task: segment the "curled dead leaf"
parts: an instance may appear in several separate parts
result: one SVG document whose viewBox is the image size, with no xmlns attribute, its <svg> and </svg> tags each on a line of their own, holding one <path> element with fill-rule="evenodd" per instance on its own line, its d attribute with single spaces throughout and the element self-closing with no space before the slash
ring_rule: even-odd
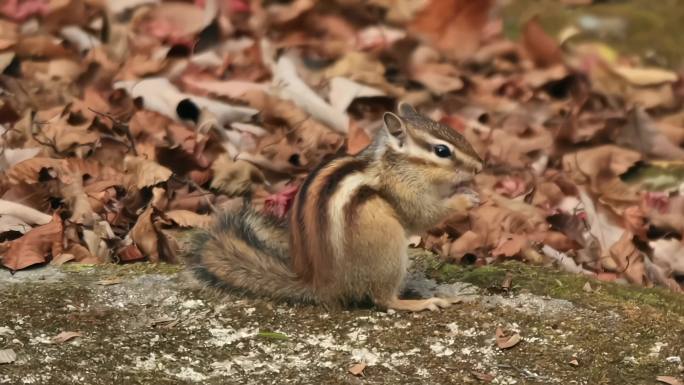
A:
<svg viewBox="0 0 684 385">
<path fill-rule="evenodd" d="M 512 347 L 516 345 L 521 341 L 522 341 L 522 337 L 517 333 L 515 333 L 509 336 L 506 335 L 501 327 L 497 327 L 495 334 L 496 338 L 496 342 L 497 346 L 501 349 L 507 349 Z"/>
</svg>

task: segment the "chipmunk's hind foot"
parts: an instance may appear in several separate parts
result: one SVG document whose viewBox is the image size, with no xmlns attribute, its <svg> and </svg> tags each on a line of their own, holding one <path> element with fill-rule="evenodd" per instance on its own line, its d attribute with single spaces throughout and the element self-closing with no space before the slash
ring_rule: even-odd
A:
<svg viewBox="0 0 684 385">
<path fill-rule="evenodd" d="M 439 310 L 441 308 L 445 308 L 451 306 L 451 301 L 441 298 L 433 297 L 431 298 L 417 300 L 411 299 L 411 300 L 395 298 L 390 301 L 386 306 L 390 309 L 417 312 L 426 310 L 435 311 Z"/>
</svg>

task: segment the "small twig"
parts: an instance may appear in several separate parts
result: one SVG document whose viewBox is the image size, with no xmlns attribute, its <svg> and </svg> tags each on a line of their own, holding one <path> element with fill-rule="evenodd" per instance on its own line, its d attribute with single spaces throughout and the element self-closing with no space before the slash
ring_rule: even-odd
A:
<svg viewBox="0 0 684 385">
<path fill-rule="evenodd" d="M 107 118 L 116 126 L 122 129 L 126 135 L 127 139 L 129 140 L 130 144 L 129 148 L 133 154 L 133 155 L 138 156 L 138 154 L 135 145 L 135 141 L 131 132 L 130 131 L 128 124 L 127 124 L 112 116 L 111 114 L 97 111 L 89 107 L 88 108 L 90 111 L 96 114 Z"/>
<path fill-rule="evenodd" d="M 35 133 L 31 132 L 32 139 L 38 143 L 44 146 L 51 148 L 57 156 L 63 157 L 65 156 L 57 149 L 55 142 L 54 144 L 54 138 L 52 141 L 51 139 L 46 137 L 46 142 L 42 141 L 37 138 Z"/>
<path fill-rule="evenodd" d="M 201 196 L 205 199 L 208 206 L 212 211 L 214 213 L 218 213 L 218 210 L 213 204 L 209 198 L 209 195 L 213 195 L 204 189 L 194 181 L 188 178 L 182 178 L 174 174 L 173 173 L 172 177 L 182 183 L 185 183 L 194 188 L 201 193 Z"/>
</svg>

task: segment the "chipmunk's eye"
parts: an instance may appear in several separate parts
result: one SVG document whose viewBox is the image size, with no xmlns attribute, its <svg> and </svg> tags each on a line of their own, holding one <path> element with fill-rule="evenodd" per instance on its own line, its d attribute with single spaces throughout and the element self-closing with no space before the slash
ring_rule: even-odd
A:
<svg viewBox="0 0 684 385">
<path fill-rule="evenodd" d="M 447 158 L 451 156 L 451 152 L 449 148 L 445 145 L 439 144 L 433 147 L 434 152 L 438 157 Z"/>
</svg>

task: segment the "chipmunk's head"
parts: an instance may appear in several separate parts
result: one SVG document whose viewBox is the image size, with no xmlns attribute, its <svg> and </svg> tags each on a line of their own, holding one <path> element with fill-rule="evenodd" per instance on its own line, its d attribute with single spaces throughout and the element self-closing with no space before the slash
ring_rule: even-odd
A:
<svg viewBox="0 0 684 385">
<path fill-rule="evenodd" d="M 398 107 L 398 115 L 387 111 L 383 117 L 385 130 L 388 135 L 388 145 L 395 157 L 398 167 L 404 167 L 418 170 L 419 178 L 422 183 L 427 183 L 436 189 L 440 196 L 446 197 L 465 189 L 473 179 L 474 175 L 483 170 L 484 163 L 466 139 L 453 129 L 419 114 L 413 107 L 406 103 L 400 103 Z"/>
</svg>

